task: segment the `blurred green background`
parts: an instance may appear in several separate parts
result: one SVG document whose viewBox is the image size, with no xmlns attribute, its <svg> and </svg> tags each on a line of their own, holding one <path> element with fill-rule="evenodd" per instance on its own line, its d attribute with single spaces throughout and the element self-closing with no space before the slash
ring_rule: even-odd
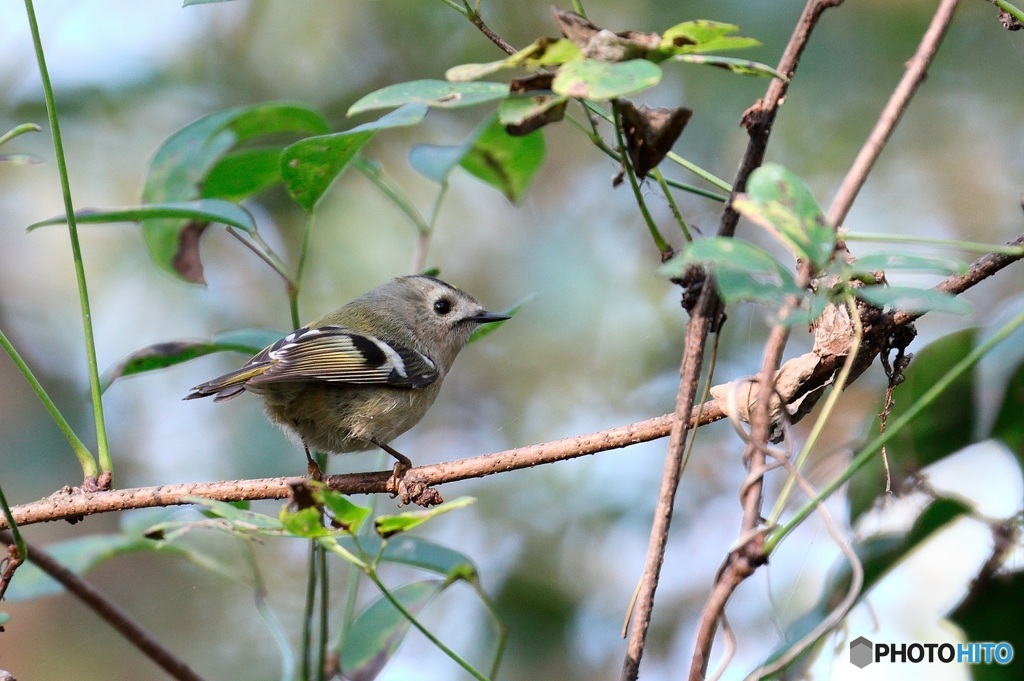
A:
<svg viewBox="0 0 1024 681">
<path fill-rule="evenodd" d="M 616 166 L 567 124 L 546 128 L 548 158 L 521 206 L 465 175 L 456 175 L 427 262 L 494 310 L 535 295 L 513 322 L 464 353 L 431 414 L 395 444 L 419 465 L 599 430 L 672 411 L 685 320 L 675 287 L 656 275 L 657 256 L 627 187 L 611 190 Z M 237 2 L 182 8 L 175 2 L 46 1 L 37 10 L 60 112 L 75 204 L 82 208 L 137 204 L 151 155 L 168 135 L 209 112 L 269 100 L 296 100 L 320 109 L 337 130 L 353 126 L 344 112 L 356 98 L 393 82 L 442 77 L 447 66 L 501 57 L 480 33 L 440 2 Z M 444 496 L 476 495 L 478 504 L 434 523 L 426 534 L 473 557 L 512 630 L 501 679 L 617 679 L 624 650 L 618 633 L 642 565 L 667 442 L 660 441 L 578 460 L 445 487 Z M 1020 192 L 1024 187 L 1024 34 L 1002 31 L 989 3 L 964 3 L 928 77 L 845 224 L 849 229 L 1002 243 L 1021 232 Z M 208 230 L 202 243 L 208 288 L 173 281 L 149 261 L 136 226 L 81 227 L 101 369 L 147 344 L 250 326 L 289 330 L 287 301 L 278 277 L 219 228 Z M 829 11 L 815 34 L 777 123 L 768 156 L 802 175 L 826 206 L 914 49 L 935 3 L 874 0 Z M 304 470 L 302 455 L 265 421 L 255 399 L 219 404 L 180 401 L 190 387 L 238 364 L 242 356 L 215 356 L 115 384 L 105 397 L 118 487 L 295 474 Z M 3 151 L 37 154 L 40 165 L 0 164 L 0 324 L 88 443 L 92 440 L 81 326 L 66 230 L 52 226 L 27 235 L 23 227 L 64 210 L 49 137 L 25 135 Z M 278 679 L 277 649 L 254 611 L 251 592 L 181 561 L 148 556 L 117 559 L 90 574 L 94 582 L 207 678 Z M 696 616 L 739 524 L 740 444 L 723 423 L 702 431 L 679 500 L 642 678 L 675 679 L 688 667 Z M 362 176 L 349 171 L 320 205 L 301 309 L 310 320 L 409 268 L 416 242 L 413 225 Z M 64 596 L 2 606 L 12 617 L 0 639 L 0 666 L 25 679 L 161 679 L 163 675 L 75 601 Z M 870 632 L 899 641 L 957 636 L 935 618 L 954 604 L 989 549 L 985 529 L 958 523 L 918 571 L 892 575 L 851 619 L 850 637 Z M 811 603 L 837 553 L 819 526 L 811 522 L 764 571 L 738 591 L 728 613 L 741 645 L 727 678 L 739 678 L 776 646 L 785 625 Z M 737 120 L 768 83 L 709 68 L 675 65 L 642 100 L 651 105 L 691 107 L 696 112 L 675 150 L 721 177 L 731 179 L 747 139 Z M 10 362 L 0 358 L 0 481 L 12 503 L 28 502 L 81 479 L 68 447 Z M 603 2 L 586 2 L 590 18 L 605 27 L 657 31 L 694 17 L 733 22 L 765 44 L 741 56 L 775 64 L 802 2 Z M 0 5 L 0 130 L 46 119 L 24 12 L 17 2 Z M 483 107 L 431 114 L 421 126 L 382 133 L 367 149 L 427 212 L 436 188 L 410 170 L 405 155 L 413 143 L 457 144 L 490 112 Z M 885 381 L 876 367 L 848 391 L 820 449 L 810 479 L 825 480 L 870 428 Z M 993 515 L 1011 515 L 1021 504 L 1020 472 L 1003 450 L 983 449 L 944 474 Z M 481 665 L 490 646 L 484 612 L 468 589 L 455 588 L 426 610 L 425 620 L 443 639 Z M 273 605 L 296 637 L 301 616 L 306 547 L 300 542 L 269 542 L 258 548 Z M 1022 305 L 1019 266 L 969 292 L 974 318 L 926 317 L 916 346 L 958 328 L 984 324 Z M 759 310 L 731 311 L 719 355 L 716 383 L 757 371 L 765 326 Z M 548 4 L 501 1 L 482 8 L 491 27 L 516 46 L 553 33 Z M 287 256 L 297 252 L 304 217 L 281 190 L 248 202 L 266 239 Z M 412 635 L 381 678 L 461 679 L 462 672 L 420 636 Z M 27 528 L 27 538 L 40 544 L 144 521 L 127 513 Z M 683 213 L 704 234 L 715 233 L 720 205 L 681 195 Z M 892 678 L 965 678 L 963 669 L 921 665 Z M 331 471 L 379 468 L 376 454 L 334 458 Z M 671 233 L 670 216 L 655 186 L 644 190 L 665 233 Z M 838 679 L 851 672 L 842 648 L 835 666 L 823 660 L 818 673 Z M 241 560 L 236 548 L 210 538 L 224 560 Z M 798 331 L 788 353 L 805 352 L 811 339 Z M 900 523 L 899 507 L 873 523 Z"/>
</svg>

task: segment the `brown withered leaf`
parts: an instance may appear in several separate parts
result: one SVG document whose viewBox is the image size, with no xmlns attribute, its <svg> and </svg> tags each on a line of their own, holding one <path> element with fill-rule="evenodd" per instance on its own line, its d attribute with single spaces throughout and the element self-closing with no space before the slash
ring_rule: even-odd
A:
<svg viewBox="0 0 1024 681">
<path fill-rule="evenodd" d="M 652 108 L 642 105 L 638 108 L 627 100 L 620 100 L 615 104 L 620 114 L 627 151 L 638 178 L 643 179 L 649 171 L 660 163 L 679 137 L 692 115 L 692 110 L 685 107 L 669 108 Z"/>
<path fill-rule="evenodd" d="M 173 257 L 172 264 L 175 270 L 186 280 L 192 283 L 206 285 L 203 266 L 200 255 L 199 248 L 200 238 L 209 223 L 191 221 L 179 234 L 178 247 Z"/>
<path fill-rule="evenodd" d="M 289 485 L 290 489 L 291 503 L 292 507 L 297 511 L 313 507 L 317 507 L 320 505 L 317 501 L 313 491 L 307 481 L 292 483 Z"/>
<path fill-rule="evenodd" d="M 552 11 L 556 25 L 565 37 L 581 48 L 585 57 L 601 61 L 616 62 L 645 57 L 648 52 L 658 47 L 660 43 L 660 35 L 656 33 L 646 33 L 630 30 L 615 32 L 597 26 L 580 15 L 553 7 Z"/>
<path fill-rule="evenodd" d="M 512 124 L 506 124 L 505 129 L 508 134 L 514 136 L 524 136 L 550 123 L 559 121 L 563 119 L 568 102 L 562 97 L 550 93 L 533 95 L 532 99 L 536 102 L 537 108 L 535 112 L 524 118 L 520 122 Z"/>
<path fill-rule="evenodd" d="M 564 36 L 582 49 L 586 46 L 590 39 L 601 29 L 583 17 L 573 12 L 564 11 L 552 6 L 552 13 L 556 24 Z"/>
<path fill-rule="evenodd" d="M 512 79 L 509 84 L 511 94 L 519 94 L 541 90 L 550 90 L 554 77 L 555 73 L 536 73 Z"/>
</svg>

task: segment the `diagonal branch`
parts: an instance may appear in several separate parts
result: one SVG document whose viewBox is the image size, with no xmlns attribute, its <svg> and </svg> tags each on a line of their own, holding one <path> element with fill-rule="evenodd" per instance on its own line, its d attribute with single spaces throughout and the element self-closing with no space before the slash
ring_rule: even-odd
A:
<svg viewBox="0 0 1024 681">
<path fill-rule="evenodd" d="M 686 436 L 703 361 L 704 346 L 709 332 L 718 330 L 722 320 L 721 305 L 710 276 L 705 284 L 687 329 L 674 422 L 652 526 L 645 564 L 638 590 L 636 616 L 630 633 L 621 676 L 622 681 L 635 681 L 639 674 L 639 665 L 645 647 L 657 587 L 664 558 L 676 492 L 681 478 Z M 731 195 L 723 213 L 718 231 L 718 236 L 733 236 L 739 215 L 732 207 L 733 198 L 744 190 L 749 174 L 762 163 L 773 124 L 811 32 L 825 9 L 840 4 L 843 0 L 809 0 L 776 69 L 787 76 L 787 80 L 772 79 L 764 99 L 760 100 L 744 114 L 742 124 L 747 128 L 750 139 L 736 174 Z"/>
<path fill-rule="evenodd" d="M 760 393 L 751 422 L 752 429 L 745 453 L 750 469 L 749 481 L 740 492 L 744 512 L 740 535 L 747 539 L 730 552 L 721 569 L 701 617 L 690 675 L 690 681 L 699 681 L 705 677 L 718 623 L 723 616 L 726 603 L 740 583 L 753 574 L 767 559 L 763 549 L 764 533 L 760 520 L 761 498 L 769 426 L 768 409 L 774 388 L 773 376 L 788 335 L 788 328 L 777 325 L 773 328 L 765 349 L 764 363 L 759 378 Z M 915 55 L 908 64 L 908 69 L 880 116 L 878 122 L 856 158 L 828 214 L 828 221 L 835 227 L 844 219 L 856 194 L 924 76 L 950 21 L 958 0 L 943 0 L 924 35 Z M 861 348 L 870 362 L 885 343 L 885 338 L 871 340 L 866 338 Z M 810 274 L 805 263 L 801 271 L 801 283 L 807 285 Z M 907 324 L 913 320 L 913 315 L 906 315 L 901 322 Z M 867 364 L 861 363 L 861 372 Z"/>
<path fill-rule="evenodd" d="M 132 618 L 130 614 L 119 607 L 89 583 L 62 565 L 42 549 L 29 544 L 28 559 L 67 589 L 74 596 L 79 599 L 118 632 L 131 644 L 157 664 L 173 678 L 182 681 L 203 681 L 201 677 L 153 638 L 151 634 Z M 0 543 L 11 545 L 14 540 L 9 531 L 0 531 Z"/>
</svg>

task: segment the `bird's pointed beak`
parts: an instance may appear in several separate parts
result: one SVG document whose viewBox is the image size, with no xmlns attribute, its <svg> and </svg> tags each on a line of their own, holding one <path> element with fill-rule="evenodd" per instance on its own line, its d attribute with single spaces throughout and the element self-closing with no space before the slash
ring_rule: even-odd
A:
<svg viewBox="0 0 1024 681">
<path fill-rule="evenodd" d="M 465 319 L 466 321 L 478 324 L 482 324 L 496 322 L 510 319 L 510 316 L 505 314 L 495 313 L 485 310 L 481 310 L 481 311 Z"/>
</svg>

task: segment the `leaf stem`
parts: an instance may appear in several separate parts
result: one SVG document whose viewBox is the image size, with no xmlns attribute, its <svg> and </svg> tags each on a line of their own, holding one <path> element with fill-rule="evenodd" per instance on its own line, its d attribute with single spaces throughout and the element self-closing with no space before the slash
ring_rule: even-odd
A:
<svg viewBox="0 0 1024 681">
<path fill-rule="evenodd" d="M 675 251 L 661 234 L 648 209 L 626 150 L 622 133 L 621 122 L 617 109 L 615 109 L 614 127 L 619 148 L 623 169 L 627 176 L 639 208 L 656 247 L 662 255 L 663 260 L 671 256 Z"/>
<path fill-rule="evenodd" d="M 39 30 L 32 0 L 24 0 L 25 7 L 36 56 L 54 148 L 66 214 L 78 289 L 83 322 L 91 397 L 95 423 L 100 473 L 113 473 L 103 410 L 100 381 L 87 285 L 70 187 L 69 179 L 52 86 L 47 69 Z M 95 477 L 95 466 L 82 466 L 86 478 Z"/>
<path fill-rule="evenodd" d="M 25 123 L 17 126 L 4 134 L 0 135 L 0 146 L 10 141 L 23 134 L 30 132 L 41 132 L 41 127 L 34 123 Z"/>
<path fill-rule="evenodd" d="M 709 190 L 668 178 L 664 178 L 665 183 L 678 189 L 722 203 L 726 202 L 728 197 Z M 594 126 L 592 132 L 588 132 L 584 126 L 570 116 L 566 118 L 587 136 L 594 145 L 601 151 L 617 162 L 621 162 L 621 158 L 615 150 L 607 146 Z"/>
<path fill-rule="evenodd" d="M 1024 12 L 1006 0 L 990 0 L 993 4 L 1014 18 L 1019 22 L 1024 23 Z"/>
<path fill-rule="evenodd" d="M 726 192 L 732 192 L 732 187 L 729 183 L 687 160 L 675 153 L 670 151 L 665 157 L 713 185 Z M 588 100 L 581 100 L 584 106 L 590 111 L 603 118 L 606 122 L 613 123 L 613 116 L 600 107 Z"/>
<path fill-rule="evenodd" d="M 815 498 L 806 503 L 789 521 L 771 532 L 766 539 L 763 552 L 767 557 L 779 543 L 826 499 L 860 470 L 879 452 L 884 445 L 910 422 L 919 415 L 951 385 L 963 375 L 970 371 L 978 361 L 1019 327 L 1024 325 L 1024 312 L 1021 312 L 955 365 L 947 372 L 897 419 L 858 452 L 844 471 L 824 487 Z"/>
<path fill-rule="evenodd" d="M 957 249 L 974 253 L 997 253 L 1018 256 L 1024 255 L 1024 246 L 995 245 L 976 242 L 943 239 L 932 237 L 897 235 L 884 233 L 866 232 L 848 232 L 842 231 L 839 236 L 845 241 L 877 242 L 882 243 L 913 243 L 934 245 Z"/>
<path fill-rule="evenodd" d="M 804 445 L 793 463 L 794 474 L 787 478 L 767 522 L 768 527 L 776 525 L 796 482 L 796 474 L 802 467 L 829 419 L 846 385 L 856 360 L 863 337 L 863 324 L 857 311 L 856 304 L 851 295 L 849 293 L 844 302 L 849 312 L 854 331 L 848 354 L 837 376 L 832 389 Z"/>
<path fill-rule="evenodd" d="M 671 194 L 669 187 L 659 168 L 653 168 L 652 173 L 662 190 L 671 211 L 682 231 L 687 242 L 692 242 L 693 238 L 684 218 L 674 198 Z"/>
<path fill-rule="evenodd" d="M 390 180 L 384 173 L 379 164 L 367 160 L 357 155 L 351 162 L 352 166 L 366 177 L 404 213 L 410 218 L 419 233 L 430 232 L 430 226 L 413 204 L 411 200 L 400 187 Z"/>
<path fill-rule="evenodd" d="M 84 477 L 95 479 L 97 475 L 97 468 L 95 459 L 84 443 L 79 438 L 21 356 L 16 350 L 5 335 L 0 330 L 0 345 L 4 349 L 42 403 L 70 444 L 83 470 Z"/>
<path fill-rule="evenodd" d="M 307 213 L 305 228 L 297 263 L 296 272 L 288 287 L 289 303 L 293 328 L 299 328 L 301 324 L 301 318 L 299 312 L 298 296 L 301 291 L 313 228 L 313 212 Z"/>
<path fill-rule="evenodd" d="M 0 599 L 2 599 L 17 567 L 24 563 L 28 555 L 28 548 L 13 517 L 12 511 L 0 486 L 0 505 L 13 539 L 15 551 L 14 555 L 8 554 L 6 560 L 0 560 L 0 565 L 3 565 L 3 570 L 0 574 Z"/>
<path fill-rule="evenodd" d="M 365 572 L 370 580 L 375 584 L 387 600 L 419 631 L 434 645 L 478 681 L 489 681 L 489 679 L 445 644 L 416 619 L 387 588 L 379 578 L 372 566 L 367 565 Z"/>
</svg>

